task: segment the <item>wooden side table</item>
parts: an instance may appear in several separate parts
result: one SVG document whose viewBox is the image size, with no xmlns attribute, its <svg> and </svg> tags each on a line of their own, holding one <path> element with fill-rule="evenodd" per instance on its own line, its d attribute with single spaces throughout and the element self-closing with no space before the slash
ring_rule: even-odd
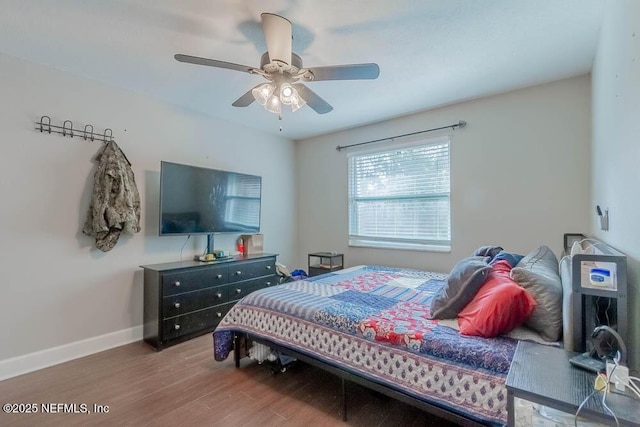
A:
<svg viewBox="0 0 640 427">
<path fill-rule="evenodd" d="M 577 354 L 559 348 L 522 341 L 518 344 L 506 381 L 509 426 L 516 426 L 516 416 L 513 398 L 518 398 L 559 410 L 571 415 L 575 414 L 580 404 L 594 390 L 595 374 L 570 365 L 569 359 Z M 640 401 L 630 395 L 609 392 L 606 398 L 607 406 L 616 414 L 621 426 L 640 427 Z M 602 405 L 601 392 L 597 392 L 583 407 L 579 414 L 581 418 L 615 426 L 615 421 Z"/>
</svg>

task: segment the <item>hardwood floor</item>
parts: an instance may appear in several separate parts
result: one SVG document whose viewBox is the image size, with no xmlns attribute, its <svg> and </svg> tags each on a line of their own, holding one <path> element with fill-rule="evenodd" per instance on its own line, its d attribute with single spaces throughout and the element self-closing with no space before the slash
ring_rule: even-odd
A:
<svg viewBox="0 0 640 427">
<path fill-rule="evenodd" d="M 268 367 L 243 359 L 240 370 L 235 368 L 232 356 L 222 363 L 213 360 L 211 335 L 203 336 L 169 348 L 159 353 L 143 342 L 134 343 L 0 382 L 0 400 L 2 404 L 11 403 L 33 404 L 38 413 L 22 414 L 0 413 L 0 426 L 73 426 L 78 425 L 185 426 L 340 426 L 448 426 L 452 424 L 354 384 L 348 384 L 348 422 L 342 422 L 341 405 L 341 384 L 339 379 L 316 368 L 299 363 L 282 373 L 273 374 Z M 62 412 L 64 408 L 56 404 L 77 404 L 75 413 L 41 413 L 48 408 Z M 94 413 L 94 404 L 101 405 L 108 413 Z"/>
</svg>

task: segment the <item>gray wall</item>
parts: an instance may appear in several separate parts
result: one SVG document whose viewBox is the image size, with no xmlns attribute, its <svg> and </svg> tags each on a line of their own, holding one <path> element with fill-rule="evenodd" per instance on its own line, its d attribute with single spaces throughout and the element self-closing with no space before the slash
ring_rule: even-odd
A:
<svg viewBox="0 0 640 427">
<path fill-rule="evenodd" d="M 344 253 L 346 265 L 373 264 L 409 267 L 448 272 L 456 261 L 470 254 L 476 247 L 487 244 L 498 244 L 511 251 L 525 253 L 541 244 L 550 245 L 559 257 L 562 247 L 563 233 L 588 230 L 590 208 L 590 76 L 580 76 L 552 83 L 467 102 L 298 142 L 296 147 L 298 190 L 298 249 L 297 267 L 306 268 L 306 253 L 331 249 Z M 348 246 L 347 165 L 346 152 L 336 152 L 336 146 L 392 136 L 455 123 L 466 119 L 468 127 L 454 131 L 448 130 L 429 135 L 451 133 L 451 170 L 452 252 L 444 253 L 359 248 Z"/>
<path fill-rule="evenodd" d="M 636 371 L 640 370 L 640 285 L 640 223 L 639 219 L 640 205 L 640 174 L 638 164 L 640 157 L 640 2 L 633 0 L 609 1 L 593 70 L 593 100 L 592 199 L 589 208 L 591 233 L 626 254 L 628 258 L 630 317 L 628 322 L 631 335 L 628 345 L 630 353 L 630 364 Z M 596 204 L 609 210 L 609 231 L 601 231 L 595 211 Z"/>
<path fill-rule="evenodd" d="M 130 340 L 141 339 L 143 293 L 141 265 L 179 260 L 181 255 L 186 259 L 202 251 L 207 243 L 205 237 L 158 237 L 158 196 L 160 161 L 164 160 L 263 176 L 262 230 L 265 236 L 265 251 L 280 253 L 280 260 L 288 264 L 295 254 L 295 208 L 294 149 L 292 141 L 197 115 L 89 80 L 6 56 L 0 56 L 1 80 L 0 122 L 2 151 L 0 158 L 0 193 L 3 199 L 0 214 L 0 276 L 3 306 L 0 312 L 0 323 L 3 327 L 0 349 L 0 378 L 21 368 L 20 357 L 30 354 L 28 366 L 58 361 Z M 142 201 L 142 231 L 131 237 L 123 237 L 110 253 L 102 253 L 94 248 L 92 239 L 81 234 L 93 183 L 94 164 L 91 159 L 101 150 L 101 143 L 41 134 L 34 130 L 34 121 L 43 114 L 50 115 L 55 125 L 69 118 L 78 128 L 90 123 L 100 132 L 106 127 L 112 128 L 117 141 L 132 163 Z M 236 235 L 216 237 L 216 248 L 233 249 Z"/>
</svg>

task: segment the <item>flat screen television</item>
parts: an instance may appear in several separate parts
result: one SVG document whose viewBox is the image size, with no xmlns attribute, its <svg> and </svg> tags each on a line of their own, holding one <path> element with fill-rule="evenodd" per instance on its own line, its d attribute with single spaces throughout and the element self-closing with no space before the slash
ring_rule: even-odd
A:
<svg viewBox="0 0 640 427">
<path fill-rule="evenodd" d="M 159 232 L 160 236 L 176 235 L 227 233 L 254 233 L 260 231 L 261 195 L 262 178 L 257 176 L 162 161 L 161 166 L 160 191 L 160 228 Z"/>
</svg>

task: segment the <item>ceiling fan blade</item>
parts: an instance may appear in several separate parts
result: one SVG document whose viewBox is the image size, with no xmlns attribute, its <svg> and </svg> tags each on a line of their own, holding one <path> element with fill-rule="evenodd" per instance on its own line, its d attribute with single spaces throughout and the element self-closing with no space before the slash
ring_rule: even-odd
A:
<svg viewBox="0 0 640 427">
<path fill-rule="evenodd" d="M 376 79 L 379 75 L 380 71 L 378 65 L 374 63 L 366 63 L 364 64 L 341 65 L 335 66 L 316 67 L 307 69 L 314 75 L 312 81 L 339 80 Z"/>
<path fill-rule="evenodd" d="M 233 103 L 232 106 L 237 107 L 246 107 L 250 105 L 250 104 L 254 102 L 255 98 L 252 93 L 253 88 L 252 88 Z M 256 86 L 257 87 L 261 85 Z"/>
<path fill-rule="evenodd" d="M 329 113 L 334 108 L 318 95 L 306 86 L 302 84 L 298 83 L 292 86 L 297 90 L 299 95 L 306 101 L 307 105 L 319 114 L 324 114 Z"/>
<path fill-rule="evenodd" d="M 253 67 L 222 61 L 198 57 L 180 54 L 177 54 L 173 57 L 179 62 L 216 67 L 246 72 L 249 73 L 256 68 Z"/>
<path fill-rule="evenodd" d="M 291 64 L 292 43 L 292 33 L 290 21 L 278 15 L 267 13 L 261 13 L 262 25 L 270 61 L 279 61 L 287 64 Z"/>
</svg>

